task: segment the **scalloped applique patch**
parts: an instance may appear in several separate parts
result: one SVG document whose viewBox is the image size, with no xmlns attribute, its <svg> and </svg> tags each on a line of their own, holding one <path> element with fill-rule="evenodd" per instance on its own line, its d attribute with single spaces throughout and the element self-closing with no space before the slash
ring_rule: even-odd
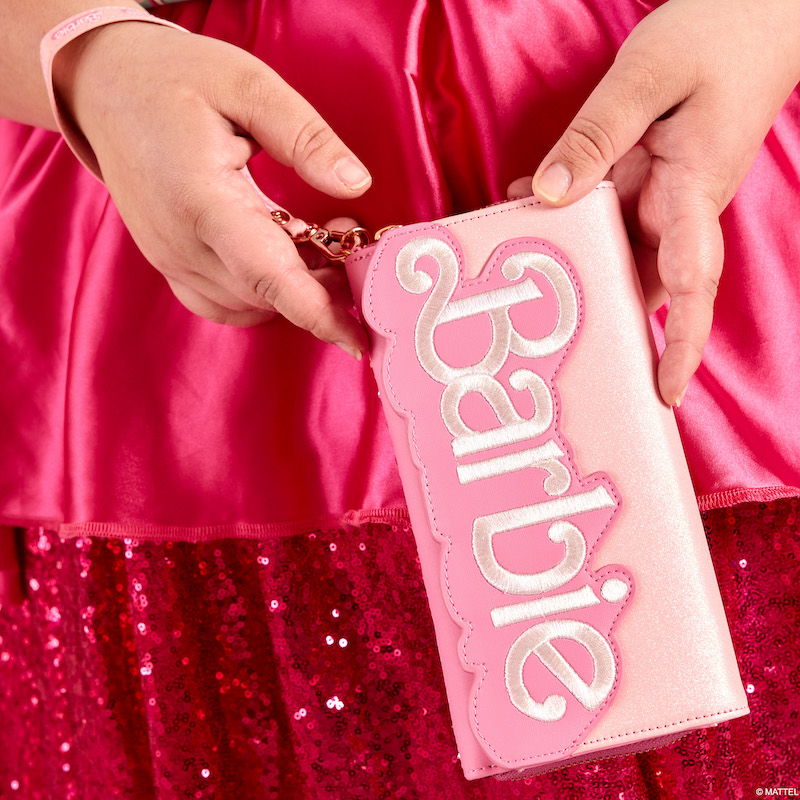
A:
<svg viewBox="0 0 800 800">
<path fill-rule="evenodd" d="M 591 569 L 592 556 L 617 515 L 622 501 L 609 475 L 599 472 L 583 478 L 560 427 L 559 369 L 580 334 L 583 310 L 580 282 L 566 256 L 543 239 L 517 238 L 497 247 L 478 278 L 466 280 L 461 244 L 445 226 L 434 224 L 395 231 L 385 238 L 370 264 L 362 304 L 367 324 L 388 341 L 381 363 L 374 366 L 387 403 L 406 423 L 410 453 L 417 470 L 432 535 L 442 543 L 441 587 L 452 616 L 463 629 L 458 652 L 463 668 L 475 675 L 470 697 L 472 730 L 494 763 L 509 767 L 573 751 L 609 705 L 619 684 L 622 664 L 612 630 L 634 593 L 633 577 L 621 565 Z"/>
</svg>

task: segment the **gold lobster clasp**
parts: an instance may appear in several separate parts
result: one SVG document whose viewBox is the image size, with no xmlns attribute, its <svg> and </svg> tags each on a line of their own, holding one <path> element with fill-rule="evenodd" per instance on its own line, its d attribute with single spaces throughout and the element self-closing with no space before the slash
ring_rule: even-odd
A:
<svg viewBox="0 0 800 800">
<path fill-rule="evenodd" d="M 320 251 L 330 261 L 339 262 L 343 261 L 353 252 L 372 243 L 372 237 L 367 229 L 362 227 L 355 227 L 346 231 L 329 230 L 315 224 L 302 223 L 305 227 L 300 233 L 292 233 L 289 229 L 289 223 L 294 220 L 288 213 L 281 209 L 272 211 L 272 219 L 281 226 L 295 243 L 302 243 L 309 242 Z"/>
<path fill-rule="evenodd" d="M 362 227 L 356 227 L 344 232 L 315 227 L 306 240 L 311 242 L 317 248 L 331 261 L 343 261 L 355 250 L 370 244 L 372 239 L 368 230 Z"/>
</svg>

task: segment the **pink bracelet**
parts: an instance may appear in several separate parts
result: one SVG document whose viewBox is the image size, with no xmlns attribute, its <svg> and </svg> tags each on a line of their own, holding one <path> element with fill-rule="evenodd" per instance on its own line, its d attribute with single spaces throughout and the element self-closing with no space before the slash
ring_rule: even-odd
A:
<svg viewBox="0 0 800 800">
<path fill-rule="evenodd" d="M 43 37 L 40 47 L 41 64 L 51 106 L 58 127 L 68 145 L 82 164 L 102 182 L 102 175 L 98 162 L 90 145 L 78 127 L 61 106 L 54 91 L 52 70 L 54 59 L 61 48 L 76 38 L 93 29 L 112 23 L 124 21 L 143 21 L 166 26 L 179 30 L 186 30 L 175 24 L 158 18 L 142 10 L 125 7 L 110 6 L 91 9 L 74 16 L 58 24 Z"/>
</svg>

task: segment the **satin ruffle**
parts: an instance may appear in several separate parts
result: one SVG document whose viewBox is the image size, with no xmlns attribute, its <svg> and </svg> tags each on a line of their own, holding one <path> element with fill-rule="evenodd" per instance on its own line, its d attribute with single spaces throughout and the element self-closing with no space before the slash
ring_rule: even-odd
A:
<svg viewBox="0 0 800 800">
<path fill-rule="evenodd" d="M 67 535 L 94 533 L 180 539 L 261 535 L 311 520 L 353 519 L 352 514 L 403 507 L 402 492 L 369 368 L 281 321 L 251 330 L 227 329 L 190 315 L 135 248 L 103 186 L 82 170 L 57 135 L 2 121 L 0 127 L 0 364 L 5 386 L 0 393 L 0 522 L 45 525 Z M 621 41 L 650 8 L 638 1 L 550 0 L 527 3 L 403 0 L 389 4 L 216 0 L 182 4 L 159 11 L 182 25 L 243 46 L 270 64 L 318 108 L 373 172 L 375 186 L 362 198 L 347 204 L 312 191 L 291 171 L 259 155 L 251 169 L 266 193 L 299 216 L 318 221 L 348 213 L 370 227 L 435 218 L 502 199 L 509 181 L 533 170 L 611 62 Z M 781 113 L 743 187 L 723 216 L 727 256 L 712 333 L 701 368 L 678 415 L 697 492 L 705 506 L 797 493 L 800 483 L 800 354 L 794 338 L 800 323 L 800 246 L 795 221 L 800 215 L 800 95 L 795 91 Z"/>
</svg>

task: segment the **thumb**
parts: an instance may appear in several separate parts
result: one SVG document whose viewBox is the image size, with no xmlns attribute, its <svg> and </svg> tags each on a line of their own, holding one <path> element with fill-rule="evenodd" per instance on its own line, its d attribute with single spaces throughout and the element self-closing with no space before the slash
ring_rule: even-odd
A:
<svg viewBox="0 0 800 800">
<path fill-rule="evenodd" d="M 334 197 L 345 198 L 360 196 L 371 184 L 372 179 L 367 169 L 338 136 L 311 104 L 292 88 L 270 68 L 258 61 L 257 66 L 249 71 L 248 80 L 239 83 L 233 107 L 224 109 L 224 113 L 256 140 L 268 154 L 284 165 L 293 167 L 300 177 L 313 187 Z"/>
<path fill-rule="evenodd" d="M 636 55 L 626 56 L 623 48 L 615 62 L 581 108 L 565 132 L 541 163 L 534 175 L 532 185 L 537 197 L 553 205 L 566 205 L 581 198 L 601 182 L 615 163 L 636 144 L 652 122 L 686 97 L 675 83 L 674 74 L 647 60 L 649 56 Z"/>
</svg>

